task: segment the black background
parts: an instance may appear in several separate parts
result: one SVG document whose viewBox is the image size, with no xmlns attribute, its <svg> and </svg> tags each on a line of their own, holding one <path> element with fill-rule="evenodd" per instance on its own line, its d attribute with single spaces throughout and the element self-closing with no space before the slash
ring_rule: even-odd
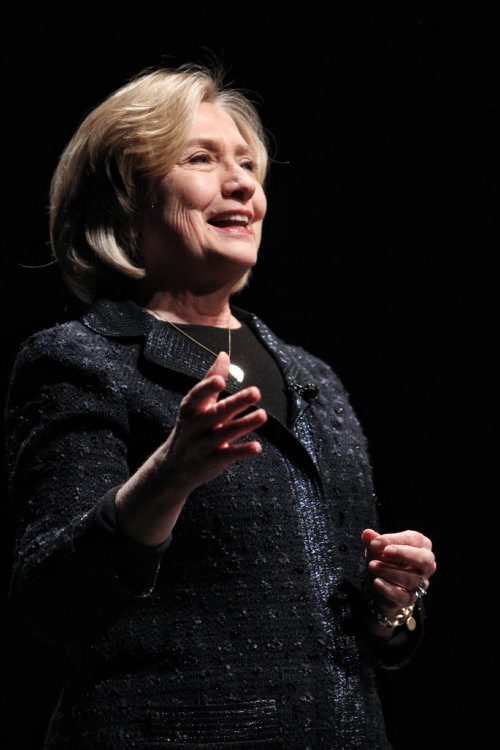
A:
<svg viewBox="0 0 500 750">
<path fill-rule="evenodd" d="M 417 2 L 351 4 L 349 13 L 311 2 L 294 11 L 286 4 L 251 5 L 246 11 L 228 4 L 193 4 L 184 11 L 135 9 L 134 15 L 105 22 L 83 5 L 71 21 L 43 12 L 16 11 L 3 31 L 17 53 L 4 55 L 2 88 L 4 191 L 2 302 L 3 394 L 19 342 L 32 332 L 73 315 L 73 307 L 53 265 L 33 270 L 24 268 L 49 263 L 46 193 L 60 152 L 85 113 L 128 78 L 148 66 L 221 60 L 231 84 L 250 92 L 272 137 L 274 157 L 268 188 L 269 209 L 259 261 L 250 285 L 235 302 L 261 316 L 280 336 L 326 359 L 342 378 L 367 433 L 386 530 L 417 528 L 432 538 L 439 564 L 427 603 L 427 636 L 415 660 L 401 671 L 382 674 L 380 681 L 389 730 L 395 749 L 456 747 L 473 730 L 477 746 L 487 747 L 487 710 L 475 713 L 482 682 L 473 664 L 493 667 L 494 651 L 484 663 L 481 647 L 491 645 L 493 616 L 470 569 L 480 560 L 483 580 L 491 571 L 492 499 L 480 489 L 483 399 L 485 300 L 492 275 L 485 260 L 498 245 L 493 194 L 497 145 L 498 28 L 492 15 L 438 14 Z M 38 749 L 61 675 L 56 653 L 36 642 L 4 605 L 3 724 L 9 748 Z M 2 508 L 2 579 L 7 590 L 11 532 L 6 508 Z"/>
</svg>

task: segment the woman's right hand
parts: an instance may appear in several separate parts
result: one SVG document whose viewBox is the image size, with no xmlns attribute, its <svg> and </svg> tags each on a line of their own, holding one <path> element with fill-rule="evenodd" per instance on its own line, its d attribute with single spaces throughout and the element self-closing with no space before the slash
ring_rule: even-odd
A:
<svg viewBox="0 0 500 750">
<path fill-rule="evenodd" d="M 253 385 L 219 401 L 219 396 L 225 387 L 229 369 L 229 357 L 225 352 L 221 352 L 202 380 L 193 387 L 182 400 L 175 426 L 167 439 L 126 482 L 117 493 L 116 502 L 118 521 L 123 532 L 141 543 L 156 545 L 168 538 L 187 499 L 193 490 L 218 476 L 232 463 L 258 455 L 262 449 L 257 441 L 233 442 L 262 426 L 267 421 L 267 414 L 262 408 L 249 410 L 262 398 L 259 389 Z"/>
</svg>

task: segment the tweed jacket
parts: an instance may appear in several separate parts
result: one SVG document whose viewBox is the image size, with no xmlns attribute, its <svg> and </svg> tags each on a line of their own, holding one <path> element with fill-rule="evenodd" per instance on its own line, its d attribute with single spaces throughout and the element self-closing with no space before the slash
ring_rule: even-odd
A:
<svg viewBox="0 0 500 750">
<path fill-rule="evenodd" d="M 409 658 L 421 637 L 421 622 L 414 634 L 400 633 L 387 643 L 363 634 L 362 617 L 366 603 L 367 573 L 360 537 L 364 527 L 378 528 L 375 497 L 365 438 L 342 385 L 328 365 L 299 348 L 283 343 L 255 316 L 233 308 L 275 358 L 283 374 L 289 402 L 288 427 L 272 416 L 257 434 L 264 451 L 253 460 L 236 463 L 190 496 L 168 542 L 155 549 L 125 539 L 113 521 L 113 494 L 170 433 L 183 396 L 211 365 L 214 357 L 130 301 L 99 300 L 82 318 L 40 332 L 24 343 L 14 366 L 7 405 L 8 454 L 12 508 L 19 524 L 11 587 L 13 602 L 34 631 L 66 652 L 72 665 L 49 729 L 45 747 L 75 750 L 129 748 L 342 748 L 389 748 L 373 671 L 376 666 L 397 667 Z M 230 377 L 227 392 L 242 387 Z"/>
</svg>

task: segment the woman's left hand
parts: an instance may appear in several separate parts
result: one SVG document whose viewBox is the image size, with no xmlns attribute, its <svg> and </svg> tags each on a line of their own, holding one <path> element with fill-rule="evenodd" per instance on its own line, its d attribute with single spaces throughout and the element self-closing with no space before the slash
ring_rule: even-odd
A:
<svg viewBox="0 0 500 750">
<path fill-rule="evenodd" d="M 371 529 L 366 529 L 361 536 L 368 562 L 368 569 L 371 579 L 373 600 L 376 607 L 387 619 L 393 620 L 402 609 L 411 605 L 428 590 L 430 578 L 436 571 L 436 563 L 431 540 L 419 532 L 412 530 L 386 534 L 379 534 Z"/>
</svg>

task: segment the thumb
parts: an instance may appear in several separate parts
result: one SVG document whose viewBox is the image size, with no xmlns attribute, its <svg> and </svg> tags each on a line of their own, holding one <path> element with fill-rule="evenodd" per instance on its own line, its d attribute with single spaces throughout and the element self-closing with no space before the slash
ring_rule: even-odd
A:
<svg viewBox="0 0 500 750">
<path fill-rule="evenodd" d="M 230 365 L 229 357 L 227 353 L 222 350 L 217 356 L 215 360 L 211 366 L 206 372 L 204 377 L 208 378 L 215 375 L 220 375 L 225 381 L 229 373 L 229 363 Z"/>
<path fill-rule="evenodd" d="M 361 538 L 362 543 L 366 548 L 370 543 L 370 542 L 377 538 L 380 534 L 372 529 L 365 529 L 362 533 Z"/>
</svg>

